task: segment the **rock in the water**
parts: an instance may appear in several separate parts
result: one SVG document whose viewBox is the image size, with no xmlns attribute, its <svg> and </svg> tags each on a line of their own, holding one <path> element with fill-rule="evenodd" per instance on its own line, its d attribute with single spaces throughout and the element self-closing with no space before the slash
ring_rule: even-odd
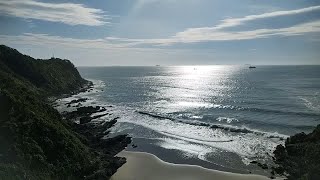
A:
<svg viewBox="0 0 320 180">
<path fill-rule="evenodd" d="M 137 148 L 137 145 L 133 144 L 132 143 L 132 148 Z"/>
</svg>

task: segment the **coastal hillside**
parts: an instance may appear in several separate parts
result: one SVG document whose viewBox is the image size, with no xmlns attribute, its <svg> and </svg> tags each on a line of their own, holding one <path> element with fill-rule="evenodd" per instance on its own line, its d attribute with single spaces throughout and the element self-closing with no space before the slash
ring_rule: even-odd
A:
<svg viewBox="0 0 320 180">
<path fill-rule="evenodd" d="M 7 73 L 16 78 L 25 80 L 29 82 L 34 86 L 42 93 L 46 95 L 59 95 L 65 93 L 70 93 L 75 90 L 83 86 L 87 81 L 82 78 L 77 70 L 72 63 L 68 60 L 64 60 L 57 58 L 52 58 L 48 60 L 35 59 L 29 56 L 21 54 L 16 50 L 6 46 L 0 44 L 0 60 L 1 70 Z"/>
<path fill-rule="evenodd" d="M 125 160 L 118 158 L 113 158 L 113 154 L 120 150 L 125 144 L 120 147 L 116 150 L 112 149 L 113 153 L 107 154 L 92 147 L 86 137 L 75 131 L 74 123 L 63 120 L 61 115 L 52 107 L 47 102 L 47 98 L 54 95 L 71 94 L 80 90 L 91 83 L 81 78 L 77 70 L 71 62 L 67 60 L 55 59 L 44 60 L 34 59 L 20 53 L 16 50 L 2 45 L 0 48 L 0 151 L 0 179 L 91 179 L 108 178 L 115 172 L 117 168 L 123 164 Z M 115 147 L 119 141 L 113 141 Z M 109 127 L 116 122 L 112 122 Z"/>
</svg>

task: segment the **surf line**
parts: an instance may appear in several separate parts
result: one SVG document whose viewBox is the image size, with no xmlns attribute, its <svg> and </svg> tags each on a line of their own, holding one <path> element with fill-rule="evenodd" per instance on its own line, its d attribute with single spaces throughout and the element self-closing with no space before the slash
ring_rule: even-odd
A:
<svg viewBox="0 0 320 180">
<path fill-rule="evenodd" d="M 185 136 L 179 135 L 178 135 L 164 131 L 161 131 L 159 132 L 165 135 L 169 135 L 168 136 L 177 138 L 179 138 L 177 139 L 182 138 L 187 141 L 190 140 L 192 140 L 204 142 L 230 142 L 234 141 L 232 139 L 228 140 L 203 140 L 195 138 Z"/>
</svg>

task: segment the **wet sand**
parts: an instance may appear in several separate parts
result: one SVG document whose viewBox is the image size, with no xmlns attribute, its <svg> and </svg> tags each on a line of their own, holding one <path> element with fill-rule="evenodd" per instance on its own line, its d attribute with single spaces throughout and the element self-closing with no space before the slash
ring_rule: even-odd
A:
<svg viewBox="0 0 320 180">
<path fill-rule="evenodd" d="M 161 160 L 152 154 L 142 152 L 138 152 L 122 151 L 117 156 L 127 158 L 127 162 L 112 176 L 111 180 L 211 180 L 215 179 L 228 180 L 267 180 L 271 178 L 259 175 L 243 174 L 239 174 L 220 171 L 208 169 L 198 166 L 181 164 L 174 164 L 165 162 Z"/>
</svg>

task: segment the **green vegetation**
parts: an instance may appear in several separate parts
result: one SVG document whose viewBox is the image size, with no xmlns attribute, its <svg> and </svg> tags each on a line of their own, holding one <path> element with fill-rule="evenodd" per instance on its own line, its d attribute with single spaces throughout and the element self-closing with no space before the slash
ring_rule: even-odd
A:
<svg viewBox="0 0 320 180">
<path fill-rule="evenodd" d="M 22 79 L 24 83 L 29 83 L 27 87 L 29 88 L 31 84 L 37 87 L 40 92 L 45 95 L 59 95 L 65 93 L 71 93 L 76 90 L 83 86 L 87 81 L 81 78 L 79 73 L 72 63 L 68 60 L 64 60 L 56 58 L 52 58 L 48 60 L 36 60 L 29 56 L 21 54 L 17 50 L 7 47 L 3 45 L 0 45 L 0 62 L 1 70 L 6 72 L 13 77 L 21 80 Z"/>
<path fill-rule="evenodd" d="M 0 48 L 0 145 L 0 179 L 83 179 L 86 177 L 97 177 L 92 175 L 104 169 L 105 173 L 99 177 L 110 177 L 121 164 L 117 163 L 118 159 L 110 159 L 114 156 L 99 156 L 100 151 L 94 150 L 88 145 L 85 137 L 73 131 L 72 124 L 62 119 L 60 114 L 46 102 L 49 96 L 54 96 L 73 93 L 85 86 L 88 82 L 81 78 L 77 70 L 70 61 L 58 59 L 42 60 L 37 60 L 22 54 L 11 48 L 1 45 Z"/>
</svg>

